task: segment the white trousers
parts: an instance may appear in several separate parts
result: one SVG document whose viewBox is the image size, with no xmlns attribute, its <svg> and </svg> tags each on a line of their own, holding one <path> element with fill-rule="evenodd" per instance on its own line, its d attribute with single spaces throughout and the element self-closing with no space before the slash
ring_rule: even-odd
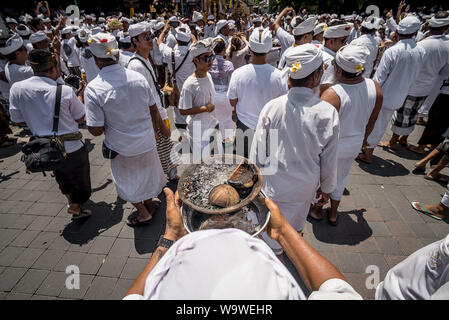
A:
<svg viewBox="0 0 449 320">
<path fill-rule="evenodd" d="M 381 140 L 391 120 L 394 110 L 384 109 L 386 108 L 381 108 L 377 119 L 374 127 L 370 135 L 368 136 L 367 141 L 367 148 L 374 149 L 378 144 Z"/>
<path fill-rule="evenodd" d="M 363 137 L 354 136 L 354 137 L 345 138 L 341 140 L 338 147 L 337 166 L 337 186 L 335 190 L 330 194 L 330 198 L 336 201 L 340 201 L 342 197 L 352 166 L 353 162 L 360 152 L 363 141 Z"/>
</svg>

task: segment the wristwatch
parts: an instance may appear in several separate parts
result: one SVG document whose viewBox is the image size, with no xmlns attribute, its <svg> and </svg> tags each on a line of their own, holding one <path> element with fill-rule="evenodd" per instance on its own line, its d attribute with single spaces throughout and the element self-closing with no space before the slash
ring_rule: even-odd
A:
<svg viewBox="0 0 449 320">
<path fill-rule="evenodd" d="M 166 248 L 168 249 L 173 245 L 174 241 L 172 240 L 167 239 L 162 235 L 161 235 L 157 244 L 157 247 L 161 246 Z"/>
</svg>

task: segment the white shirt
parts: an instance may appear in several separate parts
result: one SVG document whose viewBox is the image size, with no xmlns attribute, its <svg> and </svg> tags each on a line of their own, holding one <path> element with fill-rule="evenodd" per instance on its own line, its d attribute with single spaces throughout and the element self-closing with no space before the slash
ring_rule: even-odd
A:
<svg viewBox="0 0 449 320">
<path fill-rule="evenodd" d="M 204 38 L 212 37 L 213 39 L 215 36 L 215 24 L 211 24 L 211 25 L 206 24 L 204 27 Z"/>
<path fill-rule="evenodd" d="M 193 75 L 189 76 L 185 82 L 182 88 L 179 105 L 179 109 L 184 110 L 191 109 L 191 108 L 204 106 L 210 103 L 214 104 L 215 90 L 211 75 L 207 72 L 207 77 L 202 78 L 198 78 Z M 206 130 L 215 128 L 217 121 L 213 112 L 204 112 L 197 114 L 187 116 L 187 123 L 190 134 L 192 134 L 193 124 L 194 121 L 201 121 L 201 131 L 203 132 Z"/>
<path fill-rule="evenodd" d="M 349 35 L 346 41 L 347 44 L 349 44 L 355 39 L 359 37 L 360 37 L 360 29 L 355 29 L 354 26 L 351 30 Z"/>
<path fill-rule="evenodd" d="M 163 57 L 163 62 L 167 63 L 169 71 L 173 76 L 172 63 L 172 50 L 174 50 L 175 64 L 175 69 L 180 68 L 176 73 L 176 80 L 179 91 L 181 92 L 184 82 L 195 70 L 195 66 L 193 63 L 193 59 L 190 53 L 188 53 L 189 55 L 185 60 L 182 66 L 179 68 L 179 66 L 184 59 L 189 49 L 189 46 L 182 46 L 176 45 L 173 49 L 161 42 L 159 49 Z M 180 124 L 186 124 L 186 117 L 181 115 L 178 108 L 174 108 L 175 114 L 174 112 L 175 123 Z"/>
<path fill-rule="evenodd" d="M 232 53 L 232 57 L 230 57 L 230 48 L 228 48 L 227 53 L 226 55 L 228 60 L 229 60 L 233 63 L 234 69 L 240 68 L 242 66 L 247 64 L 246 57 L 249 53 L 249 43 L 244 38 L 245 47 L 239 50 Z"/>
<path fill-rule="evenodd" d="M 285 50 L 293 45 L 294 42 L 295 44 L 295 40 L 293 35 L 281 28 L 278 28 L 276 35 L 277 39 L 278 39 L 281 46 L 281 53 L 280 51 L 281 56 L 282 56 Z"/>
<path fill-rule="evenodd" d="M 370 53 L 364 66 L 364 68 L 363 77 L 368 78 L 370 78 L 374 66 L 374 62 L 377 56 L 378 50 L 378 44 L 374 37 L 370 34 L 364 34 L 351 42 L 351 45 L 362 45 L 366 47 L 370 52 Z"/>
<path fill-rule="evenodd" d="M 229 99 L 239 99 L 236 108 L 238 119 L 249 128 L 254 129 L 256 128 L 260 112 L 266 103 L 271 100 L 287 93 L 287 84 L 283 79 L 280 71 L 269 64 L 260 65 L 248 64 L 234 71 L 231 78 L 227 95 Z"/>
<path fill-rule="evenodd" d="M 263 184 L 263 189 L 267 196 L 274 200 L 291 203 L 304 202 L 313 199 L 313 195 L 320 185 L 324 193 L 330 193 L 335 189 L 337 181 L 337 149 L 339 134 L 339 118 L 337 110 L 330 104 L 321 100 L 313 94 L 311 89 L 303 87 L 294 87 L 289 90 L 288 94 L 272 100 L 265 105 L 260 115 L 250 154 L 255 162 L 262 170 L 271 166 L 277 166 L 277 173 L 264 175 Z M 266 135 L 272 135 L 273 129 L 278 136 L 278 146 L 272 148 L 266 147 L 270 152 L 268 158 L 261 148 L 268 139 Z M 262 130 L 267 130 L 265 135 Z"/>
<path fill-rule="evenodd" d="M 337 83 L 337 79 L 336 79 L 334 66 L 332 64 L 335 58 L 336 54 L 337 53 L 324 46 L 322 47 L 323 59 L 323 64 L 324 70 L 320 83 L 321 85 L 326 84 L 330 84 L 332 85 Z"/>
<path fill-rule="evenodd" d="M 86 79 L 88 83 L 94 79 L 98 74 L 99 73 L 99 69 L 95 62 L 94 58 L 88 47 L 84 48 L 81 48 L 80 53 L 80 59 L 82 67 L 86 75 Z"/>
<path fill-rule="evenodd" d="M 294 48 L 298 46 L 299 45 L 294 44 L 293 45 L 287 48 L 282 54 L 279 61 L 278 68 L 282 70 L 286 65 L 286 56 L 289 52 L 290 51 Z"/>
<path fill-rule="evenodd" d="M 167 36 L 165 40 L 165 43 L 168 47 L 173 48 L 177 45 L 177 41 L 175 36 L 176 32 L 175 30 L 172 30 Z"/>
<path fill-rule="evenodd" d="M 69 38 L 71 39 L 66 39 L 62 40 L 61 45 L 61 56 L 65 62 L 66 62 L 68 67 L 79 67 L 80 63 L 78 49 L 76 46 L 76 39 L 73 37 Z"/>
<path fill-rule="evenodd" d="M 149 85 L 145 78 L 140 74 L 134 71 L 124 68 L 118 64 L 115 64 L 101 69 L 97 77 L 87 85 L 84 96 L 85 100 L 87 125 L 94 127 L 105 127 L 105 144 L 110 148 L 123 156 L 132 157 L 150 151 L 156 147 L 153 125 L 149 107 L 155 104 Z"/>
<path fill-rule="evenodd" d="M 41 136 L 53 135 L 52 129 L 56 95 L 56 89 L 57 85 L 55 81 L 46 77 L 34 76 L 30 78 L 12 85 L 10 93 L 10 111 L 12 122 L 25 122 L 34 135 Z M 64 85 L 62 87 L 60 111 L 58 129 L 58 135 L 70 133 L 75 133 L 79 131 L 78 123 L 74 120 L 80 120 L 85 114 L 85 110 L 84 106 L 77 97 L 71 87 Z M 81 141 L 65 141 L 64 144 L 66 152 L 71 153 L 80 149 L 83 145 Z"/>
<path fill-rule="evenodd" d="M 449 288 L 447 285 L 449 282 L 449 235 L 443 239 L 435 242 L 417 251 L 388 271 L 384 281 L 377 286 L 375 296 L 375 300 L 426 300 L 431 298 L 438 291 L 440 298 L 449 299 Z M 438 290 L 443 287 L 445 291 Z"/>
<path fill-rule="evenodd" d="M 423 40 L 417 43 L 418 46 L 424 48 L 425 52 L 423 63 L 419 71 L 419 75 L 411 86 L 408 93 L 409 95 L 418 97 L 427 96 L 431 93 L 440 73 L 446 65 L 449 60 L 449 38 L 442 35 L 438 35 L 436 36 L 430 36 Z"/>
<path fill-rule="evenodd" d="M 9 100 L 10 83 L 0 80 L 0 92 L 2 96 L 4 99 Z M 0 59 L 0 73 L 3 72 L 5 72 L 5 68 L 7 63 L 7 61 L 3 59 Z"/>
<path fill-rule="evenodd" d="M 141 60 L 132 59 L 128 64 L 127 69 L 135 71 L 143 75 L 147 81 L 151 89 L 152 95 L 156 102 L 156 106 L 157 106 L 162 119 L 164 120 L 168 118 L 166 110 L 162 106 L 162 102 L 159 94 L 157 90 L 158 90 L 154 83 L 153 78 L 157 81 L 155 73 L 149 60 L 144 58 L 135 52 L 134 58 L 135 57 Z M 142 63 L 141 61 L 145 62 L 146 68 Z"/>
<path fill-rule="evenodd" d="M 120 50 L 119 55 L 119 64 L 124 67 L 128 67 L 127 66 L 131 57 L 134 56 L 134 53 L 129 51 Z"/>
<path fill-rule="evenodd" d="M 423 63 L 425 51 L 422 47 L 417 45 L 413 39 L 405 39 L 400 41 L 393 46 L 385 50 L 379 64 L 373 79 L 378 82 L 383 92 L 383 108 L 390 110 L 396 110 L 401 107 L 409 91 L 410 87 L 420 75 L 420 67 Z"/>
<path fill-rule="evenodd" d="M 150 51 L 150 55 L 154 64 L 158 66 L 162 66 L 163 64 L 163 57 L 161 53 L 157 44 L 157 39 L 153 39 L 153 48 L 151 52 Z"/>
<path fill-rule="evenodd" d="M 14 83 L 15 83 L 29 78 L 35 75 L 31 67 L 26 65 L 19 65 L 15 64 L 7 63 L 5 67 L 5 75 L 11 87 Z"/>
</svg>

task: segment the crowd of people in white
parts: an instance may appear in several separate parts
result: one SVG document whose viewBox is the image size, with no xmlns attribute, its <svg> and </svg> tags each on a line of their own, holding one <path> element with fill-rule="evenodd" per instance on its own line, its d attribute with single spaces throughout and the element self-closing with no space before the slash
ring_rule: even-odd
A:
<svg viewBox="0 0 449 320">
<path fill-rule="evenodd" d="M 263 173 L 263 188 L 272 216 L 267 232 L 262 235 L 265 244 L 236 231 L 206 232 L 186 236 L 179 218 L 179 205 L 167 189 L 167 230 L 162 239 L 175 241 L 183 237 L 166 256 L 162 241 L 147 267 L 131 289 L 127 298 L 223 298 L 239 292 L 241 298 L 306 298 L 305 294 L 275 256 L 282 259 L 283 250 L 294 263 L 315 299 L 360 298 L 339 271 L 307 245 L 299 234 L 303 230 L 307 217 L 320 221 L 325 217 L 331 226 L 338 226 L 338 209 L 354 159 L 371 165 L 376 145 L 394 150 L 398 143 L 419 154 L 430 148 L 432 157 L 442 156 L 438 164 L 426 177 L 441 182 L 447 178 L 438 172 L 448 164 L 449 103 L 449 11 L 441 11 L 428 15 L 406 11 L 402 1 L 395 18 L 390 10 L 383 18 L 373 16 L 297 13 L 289 6 L 279 13 L 220 19 L 194 11 L 192 17 L 154 17 L 148 14 L 137 14 L 132 17 L 84 14 L 79 25 L 66 25 L 66 17 L 38 14 L 6 19 L 7 31 L 3 30 L 0 41 L 1 147 L 7 147 L 15 143 L 7 135 L 11 132 L 8 124 L 27 127 L 35 137 L 52 135 L 55 103 L 60 103 L 58 135 L 77 133 L 84 122 L 92 136 L 104 136 L 103 153 L 110 161 L 112 177 L 119 197 L 135 206 L 136 212 L 127 219 L 132 228 L 148 224 L 160 204 L 158 197 L 168 180 L 177 181 L 178 156 L 173 131 L 186 130 L 179 140 L 189 144 L 194 163 L 213 153 L 238 152 L 258 165 Z M 377 290 L 376 298 L 395 299 L 424 299 L 448 295 L 449 241 L 449 237 L 415 254 L 392 270 Z M 61 190 L 68 200 L 68 213 L 76 220 L 87 218 L 93 213 L 81 206 L 91 195 L 89 158 L 84 139 L 64 139 L 67 157 L 62 168 L 53 172 Z M 238 289 L 226 285 L 210 288 L 207 279 L 226 277 L 220 270 L 231 270 L 232 255 L 258 270 L 254 277 L 273 277 L 259 288 L 252 285 L 254 279 L 237 272 L 233 274 Z M 443 219 L 449 211 L 449 192 L 437 206 L 413 202 L 413 208 L 436 219 Z M 175 274 L 185 274 L 208 261 L 215 272 L 198 284 L 191 279 L 180 280 Z M 407 138 L 417 124 L 427 122 L 418 146 L 408 145 Z M 228 242 L 236 242 L 228 258 L 217 255 Z M 393 135 L 388 142 L 381 141 L 390 122 Z M 425 170 L 428 156 L 416 165 L 417 170 Z M 174 112 L 174 124 L 169 121 L 170 109 Z M 330 200 L 326 216 L 322 209 Z M 204 253 L 216 252 L 213 258 Z"/>
</svg>

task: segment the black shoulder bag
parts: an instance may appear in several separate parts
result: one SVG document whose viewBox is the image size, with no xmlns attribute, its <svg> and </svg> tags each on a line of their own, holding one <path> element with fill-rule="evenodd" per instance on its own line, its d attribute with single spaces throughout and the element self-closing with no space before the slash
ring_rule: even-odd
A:
<svg viewBox="0 0 449 320">
<path fill-rule="evenodd" d="M 38 136 L 32 136 L 27 144 L 24 145 L 22 149 L 23 154 L 20 160 L 25 163 L 27 169 L 27 173 L 42 172 L 45 176 L 45 171 L 52 171 L 58 169 L 67 156 L 64 146 L 63 139 L 61 136 L 57 136 L 61 99 L 62 85 L 57 85 L 56 92 L 56 98 L 53 122 L 53 136 L 40 137 Z"/>
</svg>

